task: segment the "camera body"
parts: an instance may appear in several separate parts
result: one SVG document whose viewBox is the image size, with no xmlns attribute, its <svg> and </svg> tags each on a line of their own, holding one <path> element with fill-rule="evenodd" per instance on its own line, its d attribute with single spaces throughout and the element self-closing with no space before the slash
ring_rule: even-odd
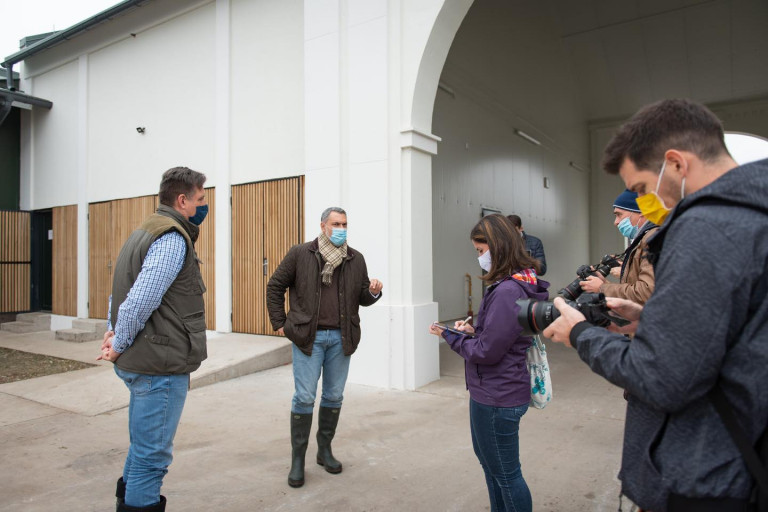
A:
<svg viewBox="0 0 768 512">
<path fill-rule="evenodd" d="M 560 313 L 551 301 L 537 301 L 533 299 L 521 299 L 516 302 L 520 307 L 518 314 L 518 322 L 523 328 L 522 334 L 526 336 L 532 336 L 541 332 L 559 317 Z M 629 324 L 627 320 L 612 314 L 606 303 L 604 293 L 583 293 L 574 301 L 565 299 L 567 304 L 581 312 L 588 322 L 596 326 L 607 327 L 611 322 L 621 326 Z"/>
<path fill-rule="evenodd" d="M 579 266 L 576 272 L 579 277 L 557 292 L 567 300 L 574 301 L 582 294 L 583 290 L 581 289 L 580 282 L 585 280 L 590 276 L 599 274 L 605 277 L 609 274 L 612 268 L 620 266 L 619 255 L 605 254 L 599 263 L 593 266 L 585 265 Z"/>
</svg>

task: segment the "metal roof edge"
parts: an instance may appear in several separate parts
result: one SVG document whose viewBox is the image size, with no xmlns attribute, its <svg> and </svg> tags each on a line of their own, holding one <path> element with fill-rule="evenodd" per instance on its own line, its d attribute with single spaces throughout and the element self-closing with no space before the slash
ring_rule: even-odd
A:
<svg viewBox="0 0 768 512">
<path fill-rule="evenodd" d="M 7 57 L 0 65 L 7 69 L 16 63 L 24 60 L 55 45 L 71 38 L 132 8 L 152 0 L 125 0 L 66 29 L 59 31 L 44 39 Z"/>
</svg>

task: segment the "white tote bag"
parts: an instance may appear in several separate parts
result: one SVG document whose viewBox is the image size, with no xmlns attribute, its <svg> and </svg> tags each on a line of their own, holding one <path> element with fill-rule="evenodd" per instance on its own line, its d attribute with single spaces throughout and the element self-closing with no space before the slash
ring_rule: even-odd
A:
<svg viewBox="0 0 768 512">
<path fill-rule="evenodd" d="M 536 335 L 526 353 L 526 360 L 530 375 L 531 393 L 531 400 L 530 405 L 539 409 L 543 409 L 551 400 L 553 396 L 550 370 L 546 354 L 546 348 L 540 337 Z"/>
</svg>

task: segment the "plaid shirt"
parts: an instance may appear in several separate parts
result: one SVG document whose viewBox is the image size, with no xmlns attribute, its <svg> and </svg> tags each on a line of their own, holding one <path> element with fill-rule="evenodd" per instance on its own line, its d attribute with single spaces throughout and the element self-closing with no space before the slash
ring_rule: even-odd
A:
<svg viewBox="0 0 768 512">
<path fill-rule="evenodd" d="M 151 314 L 159 307 L 163 297 L 182 269 L 186 256 L 186 243 L 184 237 L 176 231 L 172 231 L 156 239 L 150 246 L 143 262 L 142 268 L 125 300 L 120 306 L 112 348 L 119 353 L 124 352 L 133 342 L 135 337 L 144 327 Z M 108 329 L 112 331 L 111 318 L 112 296 L 109 297 Z"/>
</svg>

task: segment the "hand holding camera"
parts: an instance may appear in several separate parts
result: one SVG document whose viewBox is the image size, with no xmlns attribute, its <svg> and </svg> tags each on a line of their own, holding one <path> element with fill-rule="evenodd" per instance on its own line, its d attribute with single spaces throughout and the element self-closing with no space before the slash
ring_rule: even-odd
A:
<svg viewBox="0 0 768 512">
<path fill-rule="evenodd" d="M 597 290 L 591 289 L 587 290 L 582 288 L 582 282 L 588 280 L 590 276 L 594 276 L 603 280 L 607 276 L 611 273 L 611 269 L 621 266 L 620 255 L 614 255 L 608 254 L 603 257 L 599 263 L 593 266 L 587 265 L 583 265 L 578 268 L 576 272 L 578 277 L 568 285 L 557 292 L 567 300 L 575 300 L 580 296 L 583 291 L 589 291 L 595 293 L 599 291 L 599 285 Z"/>
</svg>

